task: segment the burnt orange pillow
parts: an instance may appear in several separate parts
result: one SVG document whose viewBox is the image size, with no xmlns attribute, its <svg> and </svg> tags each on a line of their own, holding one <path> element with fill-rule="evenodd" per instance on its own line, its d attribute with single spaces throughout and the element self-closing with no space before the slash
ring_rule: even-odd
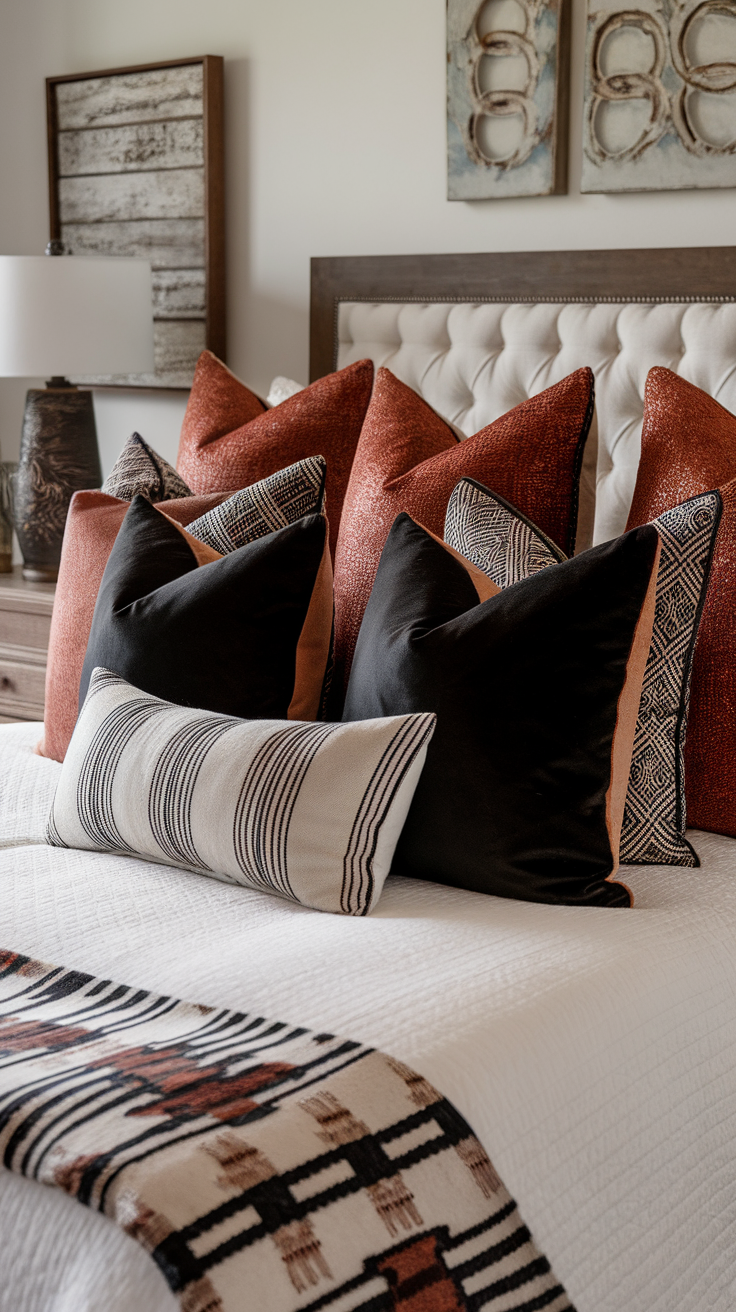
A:
<svg viewBox="0 0 736 1312">
<path fill-rule="evenodd" d="M 335 562 L 335 653 L 337 690 L 346 686 L 359 629 L 387 537 L 396 516 L 403 511 L 440 538 L 451 492 L 462 477 L 473 477 L 507 499 L 542 528 L 568 555 L 574 551 L 577 519 L 579 473 L 594 406 L 594 379 L 591 369 L 582 369 L 520 405 L 467 440 L 459 441 L 454 432 L 418 395 L 383 368 L 378 370 L 373 396 L 363 425 L 344 504 Z"/>
<path fill-rule="evenodd" d="M 205 350 L 199 358 L 180 436 L 177 470 L 195 493 L 231 490 L 247 486 L 303 458 L 320 455 L 326 459 L 326 511 L 331 524 L 331 548 L 334 554 L 341 511 L 357 443 L 371 395 L 374 370 L 371 360 L 363 360 L 322 379 L 270 410 L 211 353 Z"/>
<path fill-rule="evenodd" d="M 688 821 L 691 826 L 736 837 L 736 418 L 703 391 L 663 367 L 651 369 L 646 382 L 641 459 L 627 527 L 639 526 L 696 494 L 719 488 L 723 502 L 723 513 L 716 543 L 709 583 L 692 666 L 690 706 L 685 751 L 685 782 Z"/>
<path fill-rule="evenodd" d="M 63 762 L 77 718 L 79 686 L 96 600 L 105 566 L 130 503 L 97 491 L 81 491 L 73 496 L 69 509 L 63 544 L 51 626 L 46 677 L 44 737 L 38 749 L 41 755 Z M 202 496 L 193 496 L 165 502 L 166 515 L 180 525 L 185 526 L 227 498 L 225 492 Z"/>
</svg>

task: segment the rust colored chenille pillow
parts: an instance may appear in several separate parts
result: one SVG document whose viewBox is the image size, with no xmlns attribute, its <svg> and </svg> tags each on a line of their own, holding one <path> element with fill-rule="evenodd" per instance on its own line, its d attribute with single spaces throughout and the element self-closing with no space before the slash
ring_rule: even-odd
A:
<svg viewBox="0 0 736 1312">
<path fill-rule="evenodd" d="M 652 368 L 646 382 L 641 458 L 628 526 L 637 527 L 696 494 L 718 488 L 724 505 L 712 564 L 709 585 L 693 661 L 690 703 L 685 753 L 685 779 L 688 823 L 694 827 L 736 837 L 736 418 L 703 391 L 663 367 Z"/>
<path fill-rule="evenodd" d="M 340 516 L 353 458 L 371 394 L 374 370 L 371 360 L 364 360 L 323 378 L 270 410 L 208 350 L 199 358 L 181 431 L 177 470 L 196 494 L 237 489 L 251 484 L 303 458 L 321 454 L 327 462 L 326 509 L 331 525 L 331 548 L 334 553 Z"/>
<path fill-rule="evenodd" d="M 46 677 L 44 737 L 39 750 L 44 756 L 62 762 L 77 720 L 79 685 L 97 596 L 107 561 L 130 503 L 97 491 L 81 491 L 73 495 L 67 519 L 51 626 Z M 184 527 L 227 498 L 225 492 L 204 496 L 193 496 L 165 502 L 166 515 Z"/>
<path fill-rule="evenodd" d="M 405 512 L 441 539 L 448 502 L 459 479 L 473 477 L 506 498 L 530 518 L 569 556 L 574 550 L 577 520 L 579 474 L 594 407 L 594 379 L 591 369 L 583 368 L 522 404 L 466 440 L 459 441 L 452 429 L 411 389 L 382 367 L 377 373 L 374 392 L 362 430 L 345 499 L 335 562 L 335 690 L 346 687 L 358 633 L 388 534 L 398 513 Z"/>
</svg>

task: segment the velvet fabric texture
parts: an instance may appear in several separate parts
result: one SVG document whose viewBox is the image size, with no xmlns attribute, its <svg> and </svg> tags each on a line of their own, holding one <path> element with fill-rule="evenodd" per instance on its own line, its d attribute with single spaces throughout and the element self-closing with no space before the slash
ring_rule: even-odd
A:
<svg viewBox="0 0 736 1312">
<path fill-rule="evenodd" d="M 392 872 L 487 893 L 542 902 L 629 906 L 629 890 L 611 879 L 618 864 L 618 843 L 640 691 L 653 623 L 659 536 L 649 525 L 513 585 L 480 604 L 469 573 L 429 534 L 406 515 L 400 515 L 391 529 L 360 632 L 343 714 L 346 720 L 421 711 L 435 711 L 438 725 L 393 863 Z"/>
<path fill-rule="evenodd" d="M 97 491 L 81 491 L 73 496 L 67 518 L 50 632 L 45 691 L 44 736 L 38 750 L 43 755 L 59 762 L 63 761 L 77 719 L 79 686 L 97 595 L 107 561 L 130 503 Z M 194 496 L 166 502 L 166 515 L 184 527 L 226 499 L 226 494 L 218 493 L 205 496 Z"/>
<path fill-rule="evenodd" d="M 371 403 L 362 429 L 344 505 L 335 561 L 335 663 L 337 691 L 345 687 L 361 622 L 391 524 L 399 511 L 408 513 L 441 538 L 449 498 L 458 481 L 465 476 L 476 478 L 513 502 L 566 552 L 572 552 L 576 534 L 579 476 L 594 406 L 594 383 L 592 371 L 584 368 L 519 406 L 461 443 L 452 430 L 419 396 L 385 369 L 379 369 Z"/>
<path fill-rule="evenodd" d="M 326 507 L 331 527 L 331 548 L 334 553 L 344 497 L 361 428 L 370 398 L 374 372 L 372 361 L 364 360 L 323 378 L 269 411 L 211 352 L 205 351 L 198 362 L 181 432 L 177 468 L 181 476 L 198 493 L 237 489 L 249 485 L 300 459 L 321 454 L 327 462 Z"/>
<path fill-rule="evenodd" d="M 79 688 L 79 706 L 83 705 L 93 668 L 104 667 L 151 695 L 179 704 L 246 718 L 287 718 L 296 689 L 298 647 L 327 550 L 327 523 L 324 515 L 309 516 L 246 545 L 199 569 L 194 552 L 177 527 L 141 496 L 132 502 L 109 556 L 98 595 Z"/>
<path fill-rule="evenodd" d="M 666 369 L 658 366 L 650 371 L 646 384 L 641 458 L 628 525 L 635 526 L 699 493 L 718 487 L 723 501 L 723 513 L 712 562 L 709 586 L 693 661 L 688 727 L 685 748 L 685 783 L 689 824 L 697 828 L 736 837 L 736 418 L 703 391 Z"/>
</svg>

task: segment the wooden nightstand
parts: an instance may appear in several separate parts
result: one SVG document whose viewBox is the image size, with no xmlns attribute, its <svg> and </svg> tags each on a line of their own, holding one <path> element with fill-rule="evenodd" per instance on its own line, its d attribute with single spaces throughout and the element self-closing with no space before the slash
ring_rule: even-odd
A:
<svg viewBox="0 0 736 1312">
<path fill-rule="evenodd" d="M 12 573 L 0 574 L 0 722 L 43 719 L 45 678 L 50 625 L 56 584 L 27 582 L 23 579 L 21 566 L 16 566 Z"/>
</svg>

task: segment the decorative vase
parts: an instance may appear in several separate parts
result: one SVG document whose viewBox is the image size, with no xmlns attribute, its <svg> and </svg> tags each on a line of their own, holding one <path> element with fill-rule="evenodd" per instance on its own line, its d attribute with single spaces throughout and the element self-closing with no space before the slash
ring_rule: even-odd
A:
<svg viewBox="0 0 736 1312">
<path fill-rule="evenodd" d="M 12 477 L 18 466 L 15 462 L 1 462 L 0 467 L 0 573 L 7 573 L 12 571 L 12 548 L 13 526 L 12 503 Z"/>
<path fill-rule="evenodd" d="M 23 423 L 19 464 L 13 479 L 14 522 L 24 560 L 23 576 L 30 581 L 56 581 L 68 506 L 74 491 L 97 488 L 101 485 L 101 472 L 91 391 L 66 385 L 28 391 Z"/>
</svg>

